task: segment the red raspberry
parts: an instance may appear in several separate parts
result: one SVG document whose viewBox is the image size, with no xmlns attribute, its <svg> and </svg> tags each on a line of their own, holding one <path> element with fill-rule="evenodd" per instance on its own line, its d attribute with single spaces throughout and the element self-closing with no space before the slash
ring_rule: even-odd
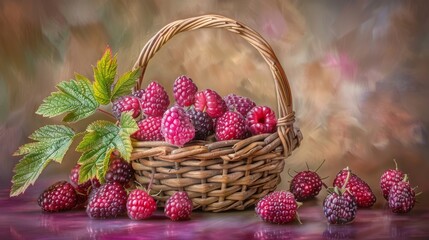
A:
<svg viewBox="0 0 429 240">
<path fill-rule="evenodd" d="M 217 119 L 215 132 L 216 138 L 219 141 L 235 139 L 244 139 L 246 136 L 245 118 L 239 113 L 237 112 L 228 111 L 223 115 L 219 118 Z"/>
<path fill-rule="evenodd" d="M 123 186 L 117 182 L 111 182 L 103 185 L 99 188 L 95 190 L 90 194 L 90 198 L 86 210 L 87 215 L 92 218 L 100 218 L 98 219 L 113 218 L 122 215 L 126 213 L 127 194 Z"/>
<path fill-rule="evenodd" d="M 130 111 L 132 112 L 132 116 L 133 118 L 137 118 L 140 116 L 141 110 L 140 100 L 137 98 L 133 96 L 125 96 L 116 100 L 113 104 L 112 110 L 114 115 L 117 119 L 120 119 L 122 113 L 125 112 Z"/>
<path fill-rule="evenodd" d="M 174 106 L 167 110 L 164 115 L 161 122 L 161 131 L 164 137 L 167 142 L 178 146 L 182 146 L 186 143 L 193 139 L 195 135 L 195 129 L 191 122 L 189 118 L 181 107 Z"/>
<path fill-rule="evenodd" d="M 165 215 L 174 221 L 182 220 L 186 220 L 190 218 L 193 207 L 192 201 L 191 200 L 186 192 L 175 192 L 167 201 L 164 210 Z"/>
<path fill-rule="evenodd" d="M 122 159 L 123 158 L 117 158 L 115 157 L 110 160 L 109 168 L 106 173 L 105 175 L 105 179 L 107 183 L 112 182 L 117 182 L 121 184 L 122 185 L 124 185 L 130 182 L 133 177 L 133 170 L 130 164 Z"/>
<path fill-rule="evenodd" d="M 59 181 L 52 185 L 41 194 L 38 199 L 38 204 L 42 209 L 43 211 L 50 212 L 56 212 L 69 210 L 75 207 L 77 202 L 77 198 L 76 193 L 72 185 L 65 181 Z"/>
<path fill-rule="evenodd" d="M 156 209 L 157 208 L 156 203 L 152 196 L 151 196 L 145 191 L 140 189 L 136 189 L 132 191 L 131 191 L 128 197 L 127 204 L 126 202 L 127 213 L 130 219 L 137 220 L 145 219 L 151 216 Z"/>
<path fill-rule="evenodd" d="M 311 171 L 307 170 L 309 171 L 304 171 L 300 172 L 294 176 L 290 184 L 290 190 L 294 195 L 297 201 L 303 201 L 314 198 L 314 197 L 318 195 L 321 189 L 323 184 L 321 179 L 319 175 L 315 172 Z"/>
<path fill-rule="evenodd" d="M 196 93 L 195 98 L 195 109 L 203 112 L 207 112 L 209 116 L 213 118 L 217 118 L 221 116 L 227 111 L 227 107 L 225 102 L 218 93 L 210 89 L 206 89 L 206 90 Z"/>
<path fill-rule="evenodd" d="M 204 140 L 209 136 L 214 133 L 214 125 L 213 120 L 206 112 L 202 112 L 197 110 L 193 108 L 191 108 L 186 111 L 186 113 L 189 117 L 195 129 L 195 135 L 194 139 L 200 140 Z"/>
<path fill-rule="evenodd" d="M 138 122 L 139 131 L 138 129 L 132 136 L 134 138 L 141 141 L 161 141 L 165 139 L 162 135 L 161 130 L 161 123 L 162 117 L 149 117 L 147 118 L 142 120 Z"/>
<path fill-rule="evenodd" d="M 246 116 L 249 111 L 257 105 L 250 99 L 249 98 L 233 94 L 229 94 L 223 98 L 229 110 L 234 111 L 236 111 L 240 113 L 244 116 Z"/>
<path fill-rule="evenodd" d="M 293 194 L 289 192 L 285 191 L 276 191 L 267 195 L 258 202 L 255 209 L 258 216 L 263 220 L 271 223 L 282 224 L 287 223 L 292 221 L 296 218 L 297 214 L 298 203 L 296 201 Z"/>
<path fill-rule="evenodd" d="M 198 90 L 197 86 L 193 83 L 192 79 L 187 77 L 188 76 L 179 76 L 175 81 L 173 87 L 173 91 L 175 99 L 178 105 L 184 107 L 190 106 L 194 104 L 195 100 L 195 94 L 196 94 Z"/>
<path fill-rule="evenodd" d="M 392 211 L 394 213 L 405 213 L 410 212 L 413 207 L 414 207 L 416 200 L 416 195 L 414 189 L 410 186 L 407 175 L 405 175 L 402 181 L 400 181 L 396 183 L 391 187 L 388 198 L 389 207 Z"/>
<path fill-rule="evenodd" d="M 361 179 L 356 175 L 352 173 L 348 167 L 338 173 L 334 181 L 333 186 L 341 187 L 344 183 L 348 173 L 350 172 L 350 179 L 345 187 L 348 188 L 352 195 L 354 195 L 357 201 L 357 206 L 363 208 L 368 208 L 374 205 L 376 198 L 374 194 L 368 184 Z"/>
<path fill-rule="evenodd" d="M 132 93 L 132 95 L 140 99 L 144 99 L 143 98 L 145 91 L 144 89 L 140 89 Z"/>
<path fill-rule="evenodd" d="M 158 83 L 156 82 L 151 82 L 145 90 L 145 92 L 143 96 L 143 104 L 142 102 L 143 113 L 147 116 L 162 116 L 168 107 L 170 103 L 168 95 L 164 88 Z"/>
<path fill-rule="evenodd" d="M 247 114 L 246 119 L 247 125 L 252 135 L 254 135 L 266 133 L 272 133 L 276 131 L 277 120 L 275 114 L 275 112 L 268 107 L 266 106 L 259 106 L 252 108 Z"/>
<path fill-rule="evenodd" d="M 380 185 L 383 193 L 383 197 L 387 200 L 388 200 L 389 193 L 392 186 L 397 183 L 403 180 L 405 175 L 402 171 L 398 170 L 398 167 L 396 161 L 394 160 L 396 168 L 394 169 L 390 169 L 383 173 L 383 174 L 380 179 Z"/>
</svg>

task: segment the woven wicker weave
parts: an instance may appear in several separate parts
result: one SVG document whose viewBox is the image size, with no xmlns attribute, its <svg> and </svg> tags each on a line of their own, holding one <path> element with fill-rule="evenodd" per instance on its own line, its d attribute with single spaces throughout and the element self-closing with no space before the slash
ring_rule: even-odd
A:
<svg viewBox="0 0 429 240">
<path fill-rule="evenodd" d="M 142 74 L 135 88 L 140 89 L 144 73 L 149 61 L 160 48 L 169 40 L 179 33 L 204 28 L 222 28 L 237 34 L 246 40 L 257 49 L 268 64 L 274 78 L 278 109 L 278 120 L 277 133 L 257 135 L 243 140 L 234 140 L 214 142 L 204 141 L 192 142 L 180 148 L 164 142 L 133 142 L 132 165 L 135 171 L 136 180 L 143 185 L 151 184 L 152 192 L 161 192 L 156 198 L 162 206 L 169 196 L 180 190 L 188 193 L 194 204 L 194 208 L 200 208 L 204 211 L 220 212 L 232 209 L 241 210 L 256 203 L 259 199 L 275 189 L 280 181 L 280 176 L 285 164 L 285 160 L 300 143 L 302 136 L 299 130 L 293 127 L 294 113 L 292 109 L 292 96 L 286 75 L 272 49 L 269 45 L 258 33 L 246 26 L 234 20 L 219 15 L 206 15 L 177 21 L 167 25 L 151 38 L 142 50 L 134 68 L 142 68 Z"/>
</svg>

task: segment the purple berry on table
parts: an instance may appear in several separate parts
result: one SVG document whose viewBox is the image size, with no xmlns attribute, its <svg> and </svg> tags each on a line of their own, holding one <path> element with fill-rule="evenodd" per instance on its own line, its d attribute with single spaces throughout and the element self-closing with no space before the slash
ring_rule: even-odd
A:
<svg viewBox="0 0 429 240">
<path fill-rule="evenodd" d="M 401 214 L 410 212 L 414 206 L 416 201 L 416 195 L 414 190 L 410 185 L 407 174 L 405 175 L 403 179 L 403 180 L 398 182 L 393 185 L 392 186 L 389 193 L 388 200 L 389 207 L 393 213 L 399 213 Z"/>
<path fill-rule="evenodd" d="M 240 113 L 244 116 L 246 116 L 249 111 L 256 106 L 255 102 L 254 102 L 250 99 L 246 97 L 241 96 L 234 94 L 229 94 L 223 98 L 229 110 L 234 111 L 236 111 Z"/>
<path fill-rule="evenodd" d="M 122 113 L 125 112 L 132 112 L 132 116 L 133 118 L 137 118 L 140 116 L 141 110 L 140 100 L 136 97 L 132 96 L 125 96 L 119 98 L 113 102 L 112 110 L 114 115 L 117 119 L 120 119 Z"/>
<path fill-rule="evenodd" d="M 131 191 L 128 197 L 126 205 L 127 211 L 128 216 L 130 219 L 137 220 L 145 219 L 151 216 L 157 208 L 156 203 L 152 196 L 151 196 L 145 191 L 141 189 L 136 189 L 132 191 Z"/>
<path fill-rule="evenodd" d="M 246 120 L 248 128 L 252 135 L 254 135 L 266 133 L 272 133 L 276 131 L 277 121 L 277 119 L 273 110 L 266 106 L 258 106 L 253 108 L 247 113 Z"/>
<path fill-rule="evenodd" d="M 123 215 L 127 212 L 126 206 L 127 198 L 127 194 L 123 186 L 117 182 L 111 182 L 105 184 L 94 190 L 90 195 L 89 201 L 86 210 L 87 215 L 92 218 L 100 219 L 113 218 Z"/>
<path fill-rule="evenodd" d="M 293 178 L 290 184 L 290 192 L 292 192 L 297 200 L 298 201 L 303 201 L 311 199 L 318 195 L 321 189 L 322 189 L 323 183 L 319 175 L 314 171 L 306 170 L 308 171 L 302 171 L 296 174 Z"/>
<path fill-rule="evenodd" d="M 203 112 L 207 112 L 209 116 L 213 118 L 217 118 L 221 116 L 227 111 L 227 107 L 225 102 L 220 95 L 216 92 L 210 89 L 206 89 L 206 90 L 196 93 L 195 98 L 195 109 Z"/>
<path fill-rule="evenodd" d="M 175 81 L 173 87 L 173 91 L 176 102 L 179 106 L 186 107 L 193 105 L 195 102 L 195 94 L 197 93 L 198 89 L 196 85 L 194 83 L 191 78 L 188 77 L 183 75 L 183 76 L 178 77 Z"/>
<path fill-rule="evenodd" d="M 244 139 L 246 136 L 246 126 L 245 119 L 240 113 L 231 111 L 227 111 L 227 112 L 217 119 L 216 123 L 215 134 L 217 140 L 219 141 L 237 139 Z"/>
<path fill-rule="evenodd" d="M 180 107 L 174 106 L 167 110 L 164 115 L 161 122 L 161 131 L 164 137 L 166 142 L 178 146 L 182 146 L 193 139 L 195 135 L 195 129 L 190 119 L 186 114 L 185 110 Z"/>
<path fill-rule="evenodd" d="M 143 96 L 142 106 L 143 112 L 146 116 L 151 116 L 155 117 L 158 116 L 162 116 L 168 107 L 170 103 L 170 101 L 167 93 L 165 90 L 159 83 L 155 82 L 151 82 L 145 90 L 145 92 Z"/>
<path fill-rule="evenodd" d="M 161 130 L 161 123 L 162 117 L 148 117 L 138 122 L 138 126 L 139 130 L 138 130 L 130 136 L 136 139 L 142 141 L 161 141 L 165 139 L 162 135 Z"/>
<path fill-rule="evenodd" d="M 164 210 L 165 215 L 174 221 L 177 221 L 190 219 L 193 206 L 192 202 L 186 192 L 181 191 L 173 194 L 167 201 Z"/>
<path fill-rule="evenodd" d="M 75 207 L 77 203 L 77 196 L 74 188 L 71 184 L 66 181 L 59 181 L 50 186 L 49 188 L 42 192 L 38 199 L 38 204 L 42 209 L 43 211 L 50 212 L 57 212 L 69 210 Z"/>
</svg>

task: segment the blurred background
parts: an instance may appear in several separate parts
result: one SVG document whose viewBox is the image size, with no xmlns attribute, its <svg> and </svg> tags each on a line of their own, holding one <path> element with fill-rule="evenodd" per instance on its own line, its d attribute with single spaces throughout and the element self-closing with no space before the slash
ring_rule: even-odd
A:
<svg viewBox="0 0 429 240">
<path fill-rule="evenodd" d="M 429 118 L 428 106 L 429 84 L 429 4 L 424 1 L 260 1 L 235 0 L 203 1 L 198 0 L 170 1 L 163 0 L 151 1 L 28 1 L 0 0 L 0 112 L 0 186 L 9 188 L 13 167 L 20 158 L 10 156 L 19 146 L 28 142 L 27 136 L 43 125 L 60 123 L 61 118 L 46 119 L 34 114 L 41 101 L 52 92 L 58 82 L 70 79 L 77 72 L 92 78 L 92 67 L 108 45 L 118 54 L 119 74 L 131 69 L 145 43 L 163 26 L 175 20 L 210 13 L 225 15 L 244 23 L 259 32 L 272 46 L 288 76 L 292 90 L 297 122 L 304 136 L 302 144 L 287 161 L 280 189 L 289 188 L 288 168 L 298 171 L 307 169 L 305 163 L 314 169 L 325 159 L 325 163 L 319 171 L 329 186 L 338 171 L 347 166 L 370 184 L 378 198 L 377 207 L 383 204 L 378 182 L 384 170 L 395 167 L 392 159 L 396 159 L 401 169 L 409 173 L 412 185 L 418 185 L 423 194 L 419 197 L 421 203 L 429 203 L 429 184 L 427 180 L 429 147 L 427 138 Z M 175 36 L 152 60 L 145 75 L 144 88 L 150 81 L 157 80 L 172 94 L 172 83 L 181 73 L 190 76 L 201 89 L 212 88 L 224 95 L 234 92 L 251 98 L 260 105 L 276 106 L 273 80 L 268 67 L 255 49 L 240 37 L 223 30 L 204 29 Z M 61 165 L 53 163 L 42 173 L 41 178 L 51 182 L 67 178 L 79 155 L 70 150 Z M 100 113 L 73 126 L 78 131 L 82 131 L 92 120 L 105 118 Z"/>
</svg>

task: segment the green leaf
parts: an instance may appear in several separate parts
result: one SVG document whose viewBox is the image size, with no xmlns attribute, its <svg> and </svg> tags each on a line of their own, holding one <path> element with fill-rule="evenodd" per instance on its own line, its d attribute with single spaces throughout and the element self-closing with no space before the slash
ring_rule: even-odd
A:
<svg viewBox="0 0 429 240">
<path fill-rule="evenodd" d="M 115 78 L 117 70 L 117 59 L 116 55 L 112 57 L 111 49 L 107 48 L 102 58 L 97 62 L 97 66 L 93 69 L 94 71 L 94 79 L 95 81 L 93 85 L 95 99 L 101 104 L 105 105 L 110 103 L 112 96 L 111 88 Z"/>
<path fill-rule="evenodd" d="M 121 96 L 127 95 L 130 94 L 132 89 L 135 84 L 141 73 L 140 69 L 135 69 L 137 70 L 127 72 L 121 76 L 113 88 L 112 97 L 113 100 Z"/>
<path fill-rule="evenodd" d="M 75 150 L 83 153 L 78 161 L 81 165 L 79 182 L 84 182 L 95 177 L 96 177 L 100 180 L 104 179 L 104 176 L 108 168 L 111 154 L 115 149 L 120 153 L 121 157 L 128 161 L 130 158 L 132 150 L 130 135 L 138 129 L 137 124 L 131 115 L 132 114 L 127 112 L 122 114 L 120 127 L 111 122 L 102 120 L 91 123 L 86 130 L 86 134 Z"/>
<path fill-rule="evenodd" d="M 45 99 L 36 112 L 36 113 L 45 117 L 54 117 L 65 113 L 69 113 L 62 120 L 66 122 L 75 122 L 85 118 L 91 115 L 95 112 L 99 105 L 96 100 L 95 100 L 90 81 L 82 75 L 76 74 L 76 80 L 64 81 L 60 82 L 57 86 L 58 91 L 53 93 Z"/>
<path fill-rule="evenodd" d="M 52 160 L 60 163 L 71 144 L 75 136 L 74 131 L 70 128 L 60 125 L 47 125 L 35 131 L 29 138 L 37 142 L 25 144 L 18 149 L 14 154 L 16 156 L 25 155 L 14 168 L 15 173 L 12 179 L 13 184 L 10 192 L 10 196 L 16 196 L 22 193 L 27 189 L 29 185 L 33 185 L 37 178 L 38 178 L 42 171 Z"/>
</svg>

